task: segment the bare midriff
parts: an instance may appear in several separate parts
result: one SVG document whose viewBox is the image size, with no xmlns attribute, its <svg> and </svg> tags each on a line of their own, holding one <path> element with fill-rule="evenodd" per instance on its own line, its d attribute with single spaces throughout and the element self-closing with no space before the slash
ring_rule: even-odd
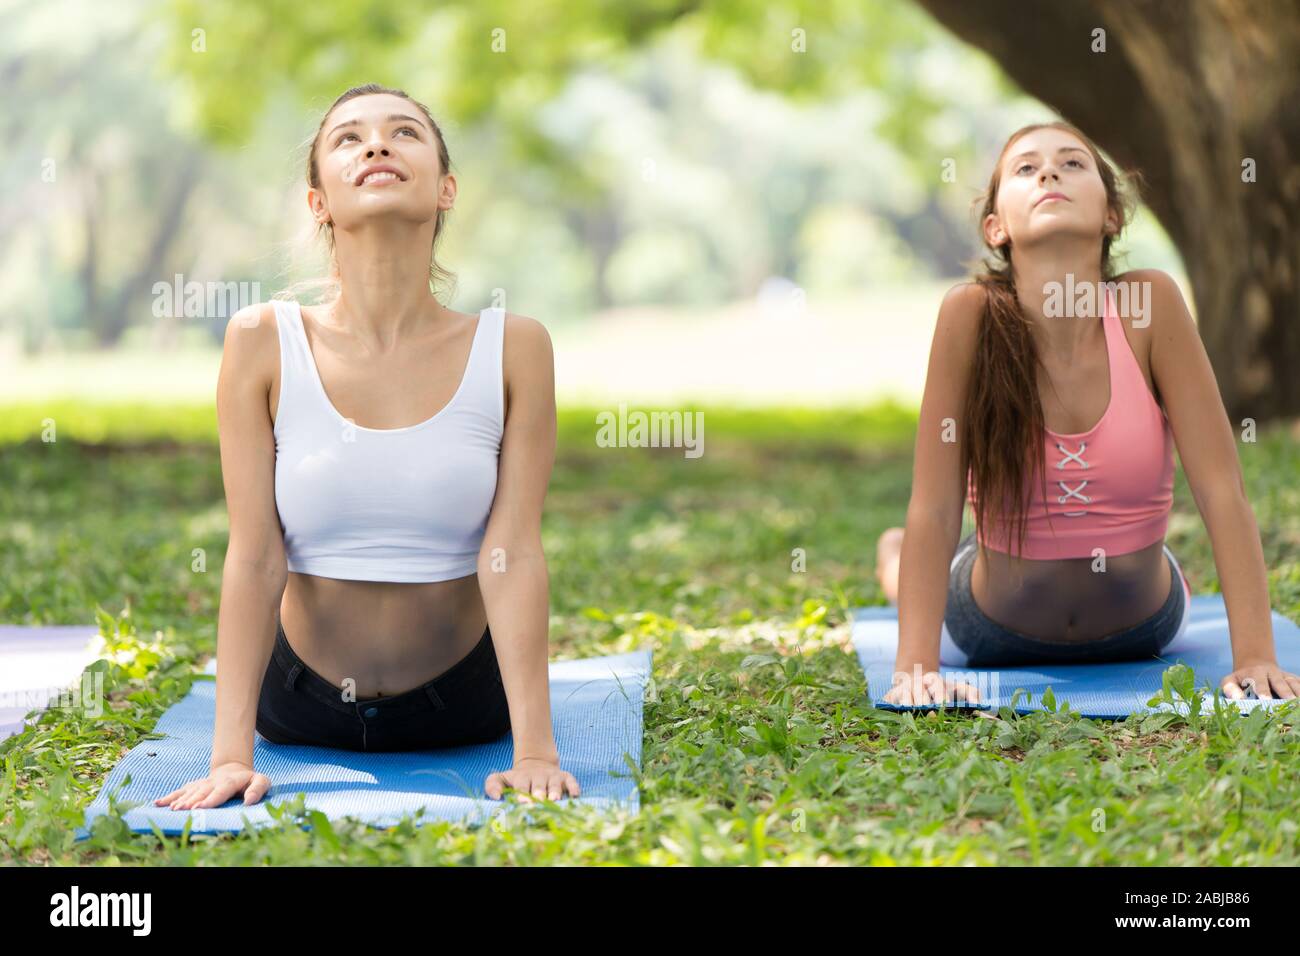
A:
<svg viewBox="0 0 1300 956">
<path fill-rule="evenodd" d="M 311 670 L 342 689 L 346 678 L 353 679 L 356 698 L 392 696 L 418 687 L 443 673 L 466 656 L 482 637 L 488 623 L 476 574 L 439 582 L 402 583 L 343 580 L 290 572 L 281 605 L 281 624 L 291 647 Z"/>
<path fill-rule="evenodd" d="M 475 647 L 488 625 L 476 574 L 443 581 L 407 583 L 336 579 L 290 571 L 280 607 L 282 628 L 291 647 L 311 670 L 342 689 L 345 678 L 353 679 L 356 698 L 393 696 L 418 687 L 450 669 Z M 372 395 L 356 396 L 346 383 L 338 389 L 348 409 L 380 429 L 400 427 L 392 422 L 420 421 L 429 416 L 422 410 L 439 406 L 431 399 L 420 401 L 418 408 L 404 407 L 398 415 Z M 392 382 L 442 381 L 445 377 L 428 374 L 448 349 L 441 339 L 433 358 L 425 359 L 423 351 L 403 350 L 404 359 L 419 369 L 418 374 L 370 365 L 366 373 L 372 382 L 384 383 L 387 393 Z M 273 425 L 278 415 L 280 379 L 278 366 L 272 370 L 268 396 L 268 409 Z M 461 336 L 472 339 L 474 316 L 454 312 L 466 324 Z M 454 391 L 454 381 L 437 392 L 443 406 Z M 397 389 L 397 394 L 414 395 L 417 389 Z M 453 370 L 460 375 L 465 363 L 462 358 Z M 335 393 L 333 377 L 327 393 Z"/>
<path fill-rule="evenodd" d="M 1163 552 L 1163 539 L 1137 551 L 1106 557 L 1104 572 L 1092 557 L 1041 560 L 1025 559 L 989 549 L 978 549 L 972 570 L 971 589 L 976 604 L 985 615 L 1005 628 L 1037 639 L 1067 643 L 1094 640 L 1126 629 L 1156 614 L 1170 594 L 1173 572 Z"/>
</svg>

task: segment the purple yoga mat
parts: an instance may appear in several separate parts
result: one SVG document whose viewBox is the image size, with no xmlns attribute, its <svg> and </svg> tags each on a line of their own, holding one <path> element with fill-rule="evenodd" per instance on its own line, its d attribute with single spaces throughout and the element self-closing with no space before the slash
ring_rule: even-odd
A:
<svg viewBox="0 0 1300 956">
<path fill-rule="evenodd" d="M 44 709 L 52 700 L 62 695 L 88 708 L 103 707 L 102 675 L 97 689 L 93 681 L 79 680 L 86 667 L 98 658 L 99 628 L 92 625 L 20 626 L 0 625 L 0 740 L 22 731 L 27 713 Z"/>
</svg>

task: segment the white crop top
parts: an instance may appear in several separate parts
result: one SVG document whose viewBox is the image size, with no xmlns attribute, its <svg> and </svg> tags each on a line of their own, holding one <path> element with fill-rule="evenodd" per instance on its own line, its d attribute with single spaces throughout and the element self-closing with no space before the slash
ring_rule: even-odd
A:
<svg viewBox="0 0 1300 956">
<path fill-rule="evenodd" d="M 343 417 L 328 399 L 307 339 L 298 302 L 272 300 L 277 320 L 281 366 L 280 390 L 275 422 L 275 499 L 283 531 L 288 571 L 332 578 L 395 582 L 425 582 L 452 579 L 473 574 L 496 490 L 499 455 L 504 426 L 503 369 L 504 308 L 481 310 L 463 379 L 449 403 L 431 418 L 404 428 L 376 429 L 356 425 Z"/>
</svg>

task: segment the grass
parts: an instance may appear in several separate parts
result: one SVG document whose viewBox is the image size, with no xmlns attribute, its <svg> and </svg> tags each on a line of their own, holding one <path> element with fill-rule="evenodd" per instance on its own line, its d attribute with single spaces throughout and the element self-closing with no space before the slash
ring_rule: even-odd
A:
<svg viewBox="0 0 1300 956">
<path fill-rule="evenodd" d="M 594 411 L 565 409 L 543 532 L 552 581 L 552 654 L 563 658 L 652 647 L 656 662 L 646 701 L 640 815 L 628 817 L 569 807 L 545 807 L 530 824 L 514 809 L 496 825 L 476 829 L 439 822 L 380 830 L 311 815 L 295 797 L 271 800 L 280 822 L 261 831 L 215 837 L 130 834 L 112 814 L 80 845 L 71 834 L 110 769 L 185 692 L 213 650 L 226 525 L 213 409 L 42 403 L 4 407 L 0 419 L 0 621 L 26 624 L 99 623 L 113 647 L 102 668 L 110 704 L 98 719 L 70 709 L 49 709 L 34 726 L 0 744 L 0 862 L 26 864 L 452 864 L 479 863 L 769 864 L 1295 864 L 1300 856 L 1294 809 L 1300 802 L 1295 704 L 1274 714 L 1161 714 L 1113 722 L 1085 720 L 1072 713 L 898 714 L 872 708 L 848 642 L 849 609 L 883 601 L 872 575 L 876 535 L 902 520 L 909 492 L 913 417 L 897 407 L 815 412 L 706 410 L 706 454 L 687 460 L 680 449 L 607 449 L 594 444 Z M 1263 537 L 1273 607 L 1300 619 L 1300 448 L 1279 428 L 1239 447 Z M 1169 541 L 1200 592 L 1217 587 L 1210 546 L 1180 470 Z M 806 572 L 790 570 L 795 548 L 806 552 Z M 52 421 L 58 441 L 39 440 Z"/>
</svg>

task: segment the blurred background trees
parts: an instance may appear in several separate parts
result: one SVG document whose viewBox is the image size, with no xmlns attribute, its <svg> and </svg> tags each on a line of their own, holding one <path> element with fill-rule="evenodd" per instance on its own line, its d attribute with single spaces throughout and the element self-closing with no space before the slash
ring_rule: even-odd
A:
<svg viewBox="0 0 1300 956">
<path fill-rule="evenodd" d="M 877 314 L 880 291 L 914 290 L 916 323 L 934 320 L 936 288 L 963 276 L 981 252 L 972 207 L 1006 135 L 1022 123 L 1063 115 L 1083 127 L 1120 165 L 1141 167 L 1153 190 L 1123 246 L 1129 267 L 1162 267 L 1185 279 L 1230 410 L 1260 415 L 1300 411 L 1290 364 L 1297 362 L 1293 203 L 1300 174 L 1286 149 L 1294 120 L 1294 61 L 1283 63 L 1296 18 L 1261 0 L 1234 21 L 1194 3 L 967 4 L 905 0 L 759 3 L 314 0 L 122 0 L 54 0 L 39 7 L 8 4 L 0 46 L 9 162 L 0 167 L 0 284 L 11 307 L 0 318 L 0 336 L 24 352 L 115 345 L 153 349 L 218 344 L 226 315 L 157 315 L 152 287 L 179 274 L 187 280 L 260 283 L 262 297 L 325 268 L 304 203 L 306 146 L 328 104 L 347 87 L 372 81 L 402 88 L 427 104 L 444 128 L 462 193 L 439 253 L 458 277 L 447 304 L 470 312 L 507 289 L 510 309 L 541 317 L 552 329 L 594 329 L 631 310 L 703 313 L 795 294 L 808 305 Z M 1258 159 L 1258 182 L 1242 185 L 1240 156 Z M 1183 21 L 1163 20 L 1173 7 L 1197 11 Z M 1093 50 L 1096 26 L 1106 30 L 1106 52 Z M 1237 38 L 1215 46 L 1212 27 Z"/>
</svg>

